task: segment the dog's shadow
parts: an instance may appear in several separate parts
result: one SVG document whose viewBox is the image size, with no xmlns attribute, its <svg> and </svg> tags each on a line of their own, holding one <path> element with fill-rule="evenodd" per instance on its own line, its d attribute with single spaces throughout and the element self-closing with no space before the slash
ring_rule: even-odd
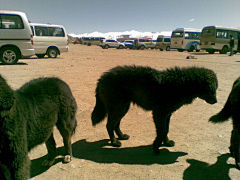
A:
<svg viewBox="0 0 240 180">
<path fill-rule="evenodd" d="M 74 158 L 89 160 L 99 163 L 108 163 L 131 164 L 139 164 L 143 165 L 160 164 L 164 165 L 165 164 L 172 164 L 177 162 L 178 157 L 187 155 L 187 153 L 181 152 L 171 152 L 167 149 L 163 148 L 160 149 L 160 155 L 156 157 L 153 153 L 151 145 L 127 148 L 112 148 L 108 143 L 109 140 L 102 140 L 95 142 L 88 142 L 84 139 L 76 142 L 72 144 L 73 150 L 73 154 Z M 50 167 L 42 167 L 41 164 L 47 157 L 45 156 L 31 161 L 31 177 L 36 176 L 48 170 Z M 63 152 L 63 147 L 61 147 L 56 150 L 58 150 L 58 154 Z M 61 159 L 56 159 L 55 164 L 61 162 Z"/>
<path fill-rule="evenodd" d="M 208 163 L 192 159 L 188 159 L 187 161 L 190 165 L 185 171 L 183 175 L 183 179 L 186 180 L 218 180 L 220 179 L 229 180 L 231 179 L 228 174 L 229 174 L 229 169 L 231 168 L 235 168 L 235 165 L 231 164 L 227 164 L 226 162 L 230 156 L 230 154 L 229 153 L 219 156 L 216 163 L 212 165 L 209 165 Z"/>
</svg>

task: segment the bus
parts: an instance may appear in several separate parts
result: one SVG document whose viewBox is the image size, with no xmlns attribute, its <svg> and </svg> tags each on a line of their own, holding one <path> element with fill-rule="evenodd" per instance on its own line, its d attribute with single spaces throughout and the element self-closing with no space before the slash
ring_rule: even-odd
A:
<svg viewBox="0 0 240 180">
<path fill-rule="evenodd" d="M 104 37 L 82 37 L 81 42 L 82 40 L 82 44 L 90 46 L 93 45 L 99 45 L 101 41 L 105 39 Z"/>
<path fill-rule="evenodd" d="M 240 29 L 234 28 L 225 27 L 217 26 L 207 26 L 203 28 L 201 37 L 200 38 L 200 46 L 202 50 L 206 50 L 209 54 L 213 54 L 214 52 L 219 51 L 220 54 L 226 54 L 229 50 L 230 35 L 232 35 L 234 39 L 234 45 L 235 43 L 233 50 L 236 54 L 236 52 L 240 52 Z"/>
<path fill-rule="evenodd" d="M 67 34 L 65 28 L 61 25 L 46 24 L 38 23 L 30 23 L 31 30 L 32 30 L 35 53 L 35 54 L 38 58 L 42 58 L 46 55 L 50 58 L 55 58 L 63 52 L 68 52 L 68 39 Z"/>
<path fill-rule="evenodd" d="M 170 44 L 171 49 L 176 49 L 180 52 L 182 52 L 186 50 L 189 52 L 193 52 L 195 49 L 198 53 L 200 50 L 199 46 L 200 40 L 201 30 L 197 29 L 189 28 L 179 28 L 172 31 L 171 40 L 171 46 Z"/>
</svg>

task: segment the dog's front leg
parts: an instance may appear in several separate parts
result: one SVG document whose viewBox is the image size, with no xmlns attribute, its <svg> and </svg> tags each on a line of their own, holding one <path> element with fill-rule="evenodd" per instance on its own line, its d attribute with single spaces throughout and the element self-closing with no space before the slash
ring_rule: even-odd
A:
<svg viewBox="0 0 240 180">
<path fill-rule="evenodd" d="M 162 113 L 158 111 L 153 111 L 153 117 L 156 129 L 157 136 L 153 144 L 153 150 L 155 154 L 155 155 L 159 155 L 160 151 L 159 152 L 159 147 L 161 146 L 163 141 L 166 140 L 167 136 L 169 123 L 170 117 L 172 115 L 167 116 Z"/>
</svg>

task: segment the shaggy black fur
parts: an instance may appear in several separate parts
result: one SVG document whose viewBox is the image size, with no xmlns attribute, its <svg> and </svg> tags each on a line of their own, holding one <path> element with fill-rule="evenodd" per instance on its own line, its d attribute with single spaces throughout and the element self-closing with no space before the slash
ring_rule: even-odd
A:
<svg viewBox="0 0 240 180">
<path fill-rule="evenodd" d="M 15 91 L 10 88 L 3 77 L 0 76 L 0 175 L 4 175 L 6 179 L 24 180 L 29 178 L 30 170 L 30 161 L 28 157 L 28 152 L 36 146 L 45 142 L 48 150 L 48 156 L 47 160 L 43 162 L 43 165 L 50 166 L 54 163 L 54 159 L 56 155 L 56 144 L 53 135 L 53 127 L 56 125 L 63 138 L 65 151 L 64 162 L 69 162 L 72 156 L 71 137 L 75 130 L 77 124 L 76 123 L 75 115 L 77 107 L 75 100 L 68 85 L 58 78 L 43 78 L 35 79 L 25 84 L 19 89 Z"/>
<path fill-rule="evenodd" d="M 217 83 L 217 78 L 214 72 L 208 69 L 195 67 L 185 68 L 180 68 L 176 67 L 165 71 L 159 71 L 149 67 L 126 66 L 120 67 L 120 66 L 112 69 L 108 72 L 104 73 L 98 81 L 96 92 L 96 105 L 92 113 L 92 124 L 95 125 L 103 120 L 108 115 L 107 129 L 109 134 L 112 145 L 118 147 L 122 144 L 114 137 L 114 129 L 120 140 L 125 140 L 129 138 L 129 136 L 122 133 L 119 127 L 121 120 L 128 111 L 131 101 L 146 110 L 151 110 L 153 114 L 153 117 L 157 132 L 157 136 L 153 144 L 153 149 L 155 154 L 159 154 L 159 148 L 163 143 L 173 147 L 174 142 L 168 140 L 167 135 L 169 128 L 169 123 L 172 113 L 178 109 L 183 105 L 192 103 L 193 100 L 198 97 L 211 104 L 217 103 L 216 95 Z"/>
<path fill-rule="evenodd" d="M 230 118 L 232 118 L 233 126 L 233 128 L 231 136 L 231 142 L 230 149 L 229 147 L 232 156 L 235 157 L 236 166 L 239 170 L 240 168 L 240 158 L 239 154 L 240 148 L 240 76 L 233 84 L 232 91 L 231 91 L 227 100 L 224 106 L 220 112 L 210 118 L 209 121 L 213 122 L 214 123 L 220 123 L 226 121 Z"/>
</svg>

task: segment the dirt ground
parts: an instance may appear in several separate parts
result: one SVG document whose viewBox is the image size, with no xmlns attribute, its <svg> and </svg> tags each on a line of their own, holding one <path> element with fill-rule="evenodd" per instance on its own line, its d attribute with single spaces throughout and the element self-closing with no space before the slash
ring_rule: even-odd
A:
<svg viewBox="0 0 240 180">
<path fill-rule="evenodd" d="M 149 179 L 174 180 L 183 179 L 187 180 L 192 179 L 204 180 L 209 179 L 240 179 L 240 171 L 235 168 L 234 159 L 229 156 L 229 144 L 232 127 L 231 121 L 221 124 L 213 124 L 208 122 L 209 117 L 218 112 L 225 103 L 234 81 L 240 74 L 240 53 L 232 57 L 216 53 L 211 55 L 202 50 L 198 53 L 178 52 L 173 50 L 169 52 L 156 50 L 103 49 L 97 46 L 87 46 L 76 44 L 77 45 L 70 44 L 69 52 L 61 54 L 58 58 L 54 59 L 43 58 L 39 60 L 35 57 L 20 60 L 17 65 L 0 65 L 0 69 L 1 75 L 7 79 L 7 81 L 12 88 L 17 89 L 25 83 L 34 78 L 52 76 L 59 77 L 68 83 L 76 99 L 78 106 L 77 117 L 78 125 L 75 134 L 72 139 L 73 147 L 73 160 L 67 164 L 63 164 L 60 155 L 56 160 L 55 164 L 51 167 L 47 168 L 42 167 L 41 164 L 46 157 L 47 150 L 44 144 L 38 146 L 28 154 L 32 162 L 31 169 L 31 180 L 68 180 L 89 179 L 93 180 L 97 179 L 106 180 L 112 179 L 117 180 L 129 179 L 133 180 L 138 179 L 144 180 Z M 118 65 L 134 65 L 132 64 L 147 66 L 161 70 L 175 66 L 199 66 L 208 68 L 214 70 L 218 76 L 219 86 L 217 93 L 218 104 L 211 105 L 200 99 L 196 99 L 191 105 L 184 106 L 175 112 L 171 118 L 169 134 L 169 138 L 175 141 L 176 145 L 173 147 L 161 147 L 159 157 L 153 154 L 151 145 L 156 135 L 151 112 L 147 112 L 136 106 L 131 106 L 129 111 L 122 121 L 121 126 L 122 131 L 130 135 L 130 139 L 126 141 L 122 141 L 122 148 L 114 148 L 109 145 L 109 139 L 106 128 L 106 121 L 92 128 L 91 119 L 91 113 L 95 105 L 95 98 L 94 93 L 97 80 L 102 73 Z M 54 128 L 54 135 L 57 143 L 59 155 L 63 150 L 63 146 L 62 139 L 58 131 Z M 186 59 L 187 55 L 193 55 L 198 59 Z"/>
</svg>

